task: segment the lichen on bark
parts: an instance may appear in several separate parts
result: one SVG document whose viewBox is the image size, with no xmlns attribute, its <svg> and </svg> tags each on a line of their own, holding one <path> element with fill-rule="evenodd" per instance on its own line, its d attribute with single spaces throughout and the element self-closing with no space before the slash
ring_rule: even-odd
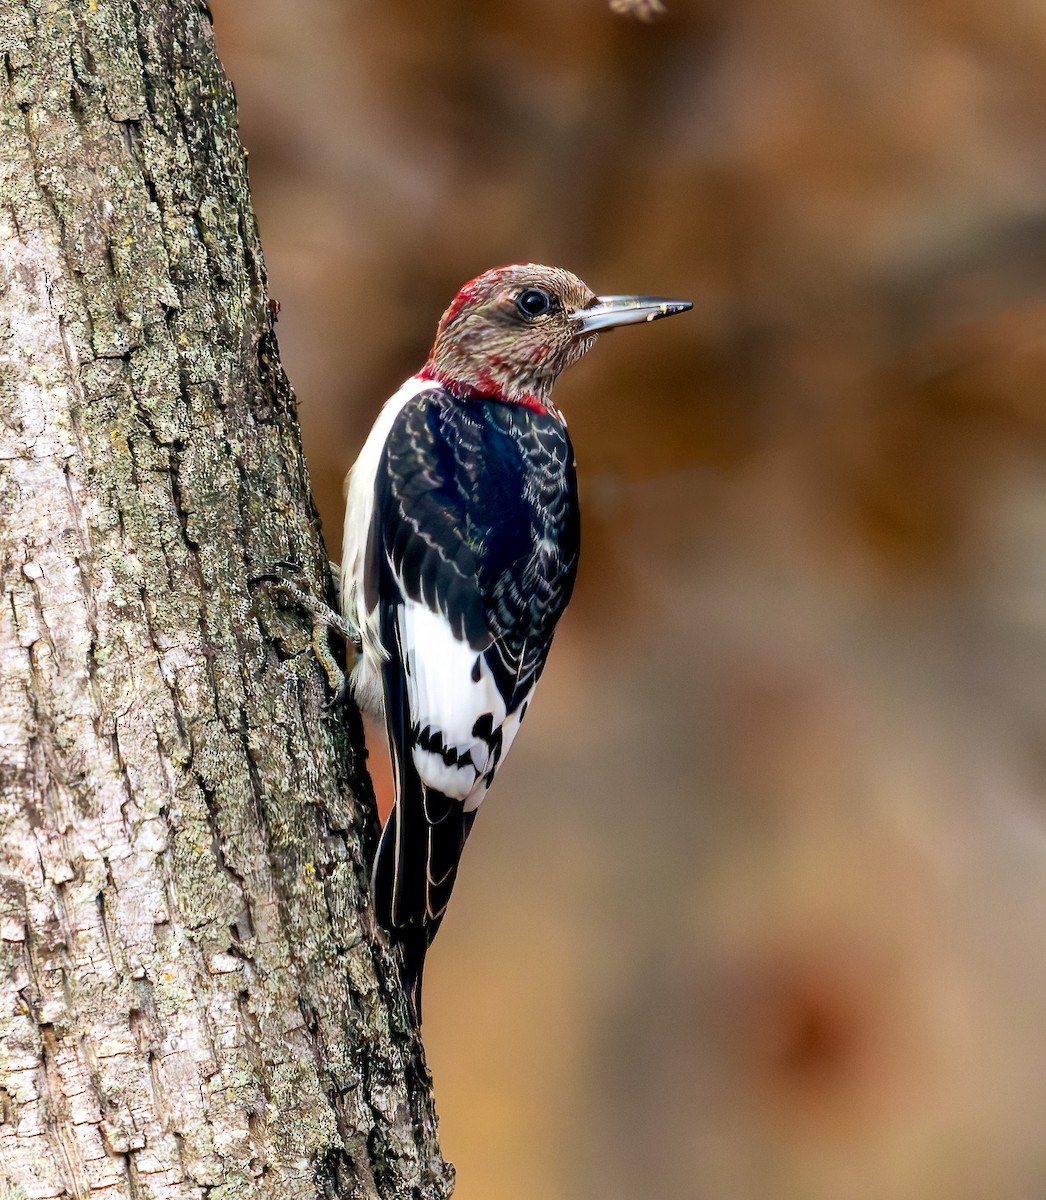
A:
<svg viewBox="0 0 1046 1200">
<path fill-rule="evenodd" d="M 0 1195 L 109 1197 L 448 1196 L 453 1176 L 439 1154 L 427 1072 L 398 984 L 366 903 L 366 864 L 374 834 L 358 724 L 324 708 L 323 680 L 302 625 L 251 593 L 250 579 L 280 559 L 298 562 L 317 589 L 327 586 L 326 560 L 302 458 L 292 394 L 279 363 L 231 89 L 217 62 L 206 5 L 192 0 L 9 0 L 0 15 L 0 512 Z"/>
</svg>

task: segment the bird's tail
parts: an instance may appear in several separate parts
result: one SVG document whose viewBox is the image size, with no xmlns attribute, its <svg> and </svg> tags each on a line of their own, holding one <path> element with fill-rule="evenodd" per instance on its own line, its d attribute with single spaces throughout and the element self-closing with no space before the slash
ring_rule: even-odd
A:
<svg viewBox="0 0 1046 1200">
<path fill-rule="evenodd" d="M 410 759 L 397 762 L 397 798 L 380 840 L 373 871 L 372 888 L 378 921 L 402 948 L 404 984 L 411 995 L 417 1019 L 421 1023 L 421 989 L 425 956 L 443 918 L 456 877 L 458 862 L 476 814 L 464 811 L 463 803 L 424 785 Z"/>
</svg>

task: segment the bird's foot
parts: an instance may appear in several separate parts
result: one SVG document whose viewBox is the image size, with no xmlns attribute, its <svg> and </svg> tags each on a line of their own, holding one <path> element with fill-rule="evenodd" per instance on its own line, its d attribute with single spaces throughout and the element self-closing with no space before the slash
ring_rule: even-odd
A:
<svg viewBox="0 0 1046 1200">
<path fill-rule="evenodd" d="M 363 647 L 359 631 L 319 597 L 303 588 L 282 572 L 301 574 L 297 564 L 282 562 L 274 565 L 274 571 L 251 578 L 250 586 L 290 600 L 309 615 L 312 627 L 311 640 L 313 651 L 324 671 L 333 695 L 332 704 L 339 703 L 347 694 L 348 677 L 332 653 L 327 635 L 328 629 L 333 629 L 342 636 L 358 655 Z M 329 564 L 334 576 L 336 571 L 335 564 Z"/>
</svg>

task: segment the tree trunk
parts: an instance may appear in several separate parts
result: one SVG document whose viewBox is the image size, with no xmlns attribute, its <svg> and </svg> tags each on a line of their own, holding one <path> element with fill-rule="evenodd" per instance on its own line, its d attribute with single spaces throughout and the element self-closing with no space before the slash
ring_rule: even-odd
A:
<svg viewBox="0 0 1046 1200">
<path fill-rule="evenodd" d="M 445 1197 L 453 1176 L 439 1155 L 427 1072 L 394 969 L 369 913 L 365 876 L 375 834 L 359 726 L 324 708 L 325 688 L 302 620 L 251 594 L 248 581 L 281 559 L 300 562 L 317 592 L 327 588 L 326 558 L 302 460 L 292 394 L 279 365 L 231 89 L 216 60 L 207 8 L 198 0 L 3 0 L 0 17 L 0 507 L 0 1197 Z"/>
</svg>

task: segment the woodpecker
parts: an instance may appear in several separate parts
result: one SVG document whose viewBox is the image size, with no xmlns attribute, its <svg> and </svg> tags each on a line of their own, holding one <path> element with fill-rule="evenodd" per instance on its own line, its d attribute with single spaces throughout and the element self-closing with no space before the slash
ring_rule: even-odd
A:
<svg viewBox="0 0 1046 1200">
<path fill-rule="evenodd" d="M 515 739 L 547 657 L 557 622 L 570 598 L 578 565 L 579 520 L 574 458 L 564 419 L 549 398 L 557 376 L 586 352 L 602 330 L 682 313 L 691 302 L 636 296 L 597 297 L 578 277 L 561 268 L 529 264 L 494 268 L 464 285 L 443 315 L 427 363 L 386 402 L 348 476 L 340 601 L 346 625 L 355 630 L 358 652 L 347 682 L 360 708 L 385 718 L 394 772 L 395 803 L 379 842 L 371 885 L 379 921 L 403 949 L 405 980 L 420 1024 L 422 972 L 426 953 L 443 919 L 463 849 L 479 806 Z"/>
</svg>

